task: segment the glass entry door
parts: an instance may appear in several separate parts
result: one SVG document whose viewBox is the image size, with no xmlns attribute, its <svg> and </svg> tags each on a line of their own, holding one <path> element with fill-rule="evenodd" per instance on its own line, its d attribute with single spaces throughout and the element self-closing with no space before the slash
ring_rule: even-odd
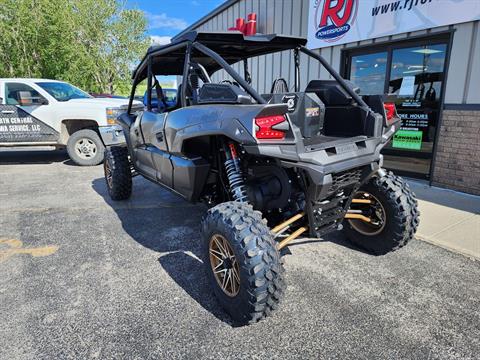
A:
<svg viewBox="0 0 480 360">
<path fill-rule="evenodd" d="M 401 128 L 383 151 L 386 168 L 411 176 L 423 178 L 429 178 L 435 140 L 440 112 L 447 50 L 447 42 L 428 43 L 426 39 L 422 44 L 418 42 L 412 46 L 397 46 L 393 45 L 381 48 L 377 52 L 357 53 L 349 55 L 347 75 L 360 89 L 360 93 L 364 95 L 373 94 L 385 94 L 394 95 L 397 110 L 402 120 Z"/>
<path fill-rule="evenodd" d="M 440 109 L 440 98 L 443 80 L 447 44 L 438 44 L 429 46 L 427 45 L 393 50 L 388 89 L 388 93 L 396 95 L 396 108 L 402 120 L 401 129 L 396 133 L 392 141 L 384 148 L 385 160 L 385 166 L 408 173 L 414 173 L 426 178 L 429 176 L 434 144 Z"/>
</svg>

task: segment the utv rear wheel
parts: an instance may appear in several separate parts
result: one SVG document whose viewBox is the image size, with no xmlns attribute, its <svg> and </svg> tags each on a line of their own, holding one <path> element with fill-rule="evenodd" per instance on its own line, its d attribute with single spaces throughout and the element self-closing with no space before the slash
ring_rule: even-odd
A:
<svg viewBox="0 0 480 360">
<path fill-rule="evenodd" d="M 83 166 L 92 166 L 100 164 L 103 161 L 104 157 L 105 146 L 99 136 L 94 130 L 88 129 L 83 129 L 72 134 L 69 138 L 67 144 L 67 151 L 71 159 L 77 164 Z"/>
<path fill-rule="evenodd" d="M 260 212 L 253 210 L 252 206 L 238 202 L 226 202 L 209 209 L 202 223 L 204 261 L 208 277 L 218 300 L 221 305 L 238 326 L 256 322 L 269 315 L 273 310 L 277 308 L 286 287 L 283 276 L 284 271 L 277 248 L 267 225 Z"/>
<path fill-rule="evenodd" d="M 126 200 L 131 196 L 132 188 L 132 179 L 130 161 L 128 155 L 128 149 L 125 147 L 109 147 L 105 152 L 104 167 L 104 171 L 107 188 L 110 196 L 113 200 Z"/>
<path fill-rule="evenodd" d="M 357 203 L 352 203 L 350 208 L 353 213 L 360 213 L 370 221 L 359 219 L 345 219 L 344 224 L 345 234 L 350 241 L 357 246 L 377 255 L 381 255 L 399 249 L 408 243 L 414 236 L 419 222 L 419 213 L 415 196 L 403 179 L 389 172 L 385 177 L 374 177 L 367 183 L 360 188 L 354 199 L 362 200 Z"/>
</svg>

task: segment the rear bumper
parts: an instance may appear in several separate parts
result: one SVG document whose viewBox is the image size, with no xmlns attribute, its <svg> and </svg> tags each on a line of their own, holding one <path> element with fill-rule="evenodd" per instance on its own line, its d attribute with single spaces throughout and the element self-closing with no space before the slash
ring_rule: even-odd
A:
<svg viewBox="0 0 480 360">
<path fill-rule="evenodd" d="M 331 167 L 322 166 L 302 163 L 281 162 L 281 165 L 286 168 L 302 169 L 309 179 L 309 196 L 312 200 L 319 201 L 329 198 L 337 192 L 348 189 L 351 190 L 366 182 L 372 176 L 380 170 L 383 162 L 383 158 L 380 154 L 380 158 L 376 157 L 368 157 L 361 159 L 356 159 Z"/>
<path fill-rule="evenodd" d="M 126 143 L 126 142 L 122 127 L 118 125 L 112 125 L 110 126 L 103 126 L 99 127 L 99 132 L 103 142 L 105 146 L 124 144 Z"/>
<path fill-rule="evenodd" d="M 342 228 L 342 222 L 350 206 L 351 201 L 360 187 L 367 182 L 374 175 L 383 171 L 381 167 L 383 160 L 382 155 L 371 154 L 365 156 L 355 157 L 342 161 L 331 164 L 318 165 L 302 162 L 296 163 L 281 161 L 281 166 L 300 170 L 299 175 L 302 186 L 305 193 L 305 211 L 308 216 L 310 236 L 317 237 Z"/>
<path fill-rule="evenodd" d="M 319 146 L 304 145 L 302 141 L 295 144 L 259 144 L 255 146 L 244 146 L 245 150 L 250 154 L 268 157 L 278 160 L 283 167 L 290 168 L 296 168 L 304 170 L 309 174 L 312 182 L 318 185 L 323 185 L 325 176 L 329 174 L 334 174 L 361 167 L 370 166 L 377 168 L 382 165 L 382 155 L 379 153 L 385 144 L 380 137 L 372 138 L 362 136 L 354 138 L 346 138 L 342 141 L 338 141 L 322 144 Z"/>
<path fill-rule="evenodd" d="M 342 228 L 342 221 L 350 206 L 351 201 L 358 189 L 374 175 L 382 171 L 383 156 L 379 153 L 382 146 L 377 143 L 373 151 L 367 151 L 368 146 L 360 151 L 353 151 L 346 157 L 341 154 L 327 154 L 328 159 L 318 156 L 311 157 L 309 162 L 302 161 L 298 162 L 280 161 L 280 164 L 284 167 L 301 170 L 300 175 L 305 193 L 305 209 L 308 217 L 310 236 L 319 237 L 328 233 Z M 323 164 L 322 160 L 327 160 Z"/>
</svg>

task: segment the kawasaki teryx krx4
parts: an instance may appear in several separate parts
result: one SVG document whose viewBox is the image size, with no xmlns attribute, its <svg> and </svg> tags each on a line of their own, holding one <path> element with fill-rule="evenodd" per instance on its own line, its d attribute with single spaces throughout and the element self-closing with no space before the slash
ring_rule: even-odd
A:
<svg viewBox="0 0 480 360">
<path fill-rule="evenodd" d="M 393 104 L 384 102 L 382 96 L 359 96 L 356 88 L 342 78 L 320 55 L 305 48 L 306 39 L 287 36 L 271 35 L 245 36 L 239 32 L 210 33 L 188 32 L 168 45 L 151 47 L 133 74 L 133 86 L 129 110 L 117 119 L 127 143 L 109 147 L 105 155 L 105 175 L 109 193 L 114 200 L 128 199 L 132 190 L 132 176 L 138 174 L 171 190 L 191 202 L 204 202 L 209 208 L 202 222 L 205 267 L 218 301 L 238 324 L 252 323 L 270 314 L 278 305 L 285 290 L 284 271 L 281 260 L 281 250 L 300 235 L 315 238 L 340 229 L 353 244 L 375 254 L 384 254 L 402 247 L 414 236 L 419 220 L 416 199 L 404 180 L 383 170 L 381 150 L 399 127 L 400 121 Z M 276 79 L 269 94 L 260 94 L 252 87 L 248 64 L 251 57 L 290 50 L 295 73 L 293 90 L 283 78 Z M 334 80 L 313 80 L 300 90 L 300 58 L 320 62 Z M 176 104 L 167 106 L 158 75 L 181 75 Z M 136 86 L 144 79 L 147 83 L 147 106 L 141 109 L 131 108 Z M 218 70 L 225 78 L 218 83 L 212 82 L 211 77 Z M 231 65 L 242 70 L 242 77 Z"/>
</svg>

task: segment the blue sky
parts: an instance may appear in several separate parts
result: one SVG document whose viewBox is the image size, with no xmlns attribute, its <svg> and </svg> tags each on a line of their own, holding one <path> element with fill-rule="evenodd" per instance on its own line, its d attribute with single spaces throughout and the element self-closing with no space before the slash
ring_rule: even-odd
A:
<svg viewBox="0 0 480 360">
<path fill-rule="evenodd" d="M 127 0 L 127 6 L 131 8 L 136 8 L 144 11 L 149 22 L 148 33 L 158 44 L 169 43 L 169 38 L 175 35 L 181 31 L 186 27 L 202 17 L 224 2 L 224 0 Z"/>
</svg>

